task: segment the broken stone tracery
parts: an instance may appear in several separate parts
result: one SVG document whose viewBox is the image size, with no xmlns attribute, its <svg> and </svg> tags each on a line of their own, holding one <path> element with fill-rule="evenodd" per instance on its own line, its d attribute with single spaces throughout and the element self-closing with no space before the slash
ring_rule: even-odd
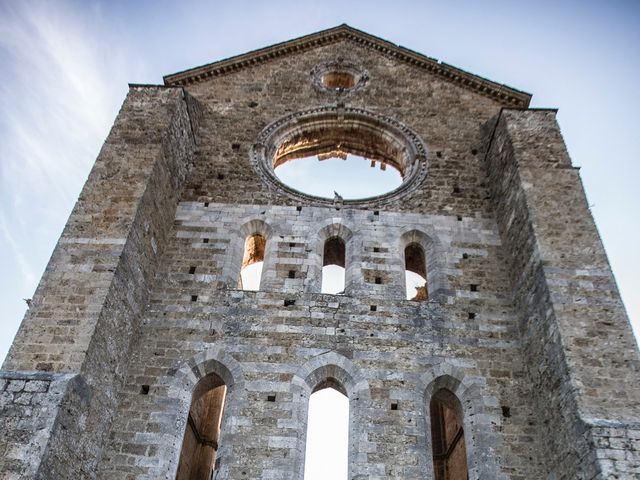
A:
<svg viewBox="0 0 640 480">
<path fill-rule="evenodd" d="M 324 128 L 313 128 L 307 129 L 283 141 L 273 157 L 273 168 L 277 167 L 288 161 L 317 155 L 321 159 L 336 157 L 346 159 L 346 155 L 350 154 L 388 164 L 394 167 L 404 176 L 407 161 L 404 157 L 402 145 L 390 141 L 374 130 L 362 125 L 354 124 L 350 125 L 346 122 L 337 122 Z"/>
</svg>

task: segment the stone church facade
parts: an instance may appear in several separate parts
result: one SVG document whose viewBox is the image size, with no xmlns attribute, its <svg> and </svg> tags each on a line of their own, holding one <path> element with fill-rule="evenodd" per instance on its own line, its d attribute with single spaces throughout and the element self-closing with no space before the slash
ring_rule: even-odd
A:
<svg viewBox="0 0 640 480">
<path fill-rule="evenodd" d="M 640 479 L 640 365 L 637 347 L 579 178 L 569 158 L 552 109 L 529 109 L 530 95 L 479 77 L 345 25 L 165 77 L 163 85 L 132 85 L 58 243 L 0 374 L 0 477 L 8 479 L 303 479 L 308 397 L 319 388 L 333 387 L 349 398 L 349 479 Z M 403 173 L 402 186 L 381 196 L 358 200 L 313 198 L 279 182 L 273 171 L 276 165 L 310 155 L 338 155 L 354 153 Z M 322 267 L 331 263 L 345 267 L 345 294 L 321 294 Z M 264 261 L 259 291 L 243 290 L 238 282 L 243 264 Z M 427 281 L 422 301 L 405 300 L 405 270 L 422 274 Z"/>
</svg>

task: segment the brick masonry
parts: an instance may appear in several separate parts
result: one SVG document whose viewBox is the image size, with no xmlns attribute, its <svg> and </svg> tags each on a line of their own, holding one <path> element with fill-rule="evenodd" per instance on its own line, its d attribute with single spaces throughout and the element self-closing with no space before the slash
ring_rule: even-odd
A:
<svg viewBox="0 0 640 480">
<path fill-rule="evenodd" d="M 553 111 L 527 109 L 528 95 L 468 74 L 344 26 L 166 78 L 164 86 L 132 86 L 51 259 L 0 375 L 0 472 L 4 478 L 174 479 L 193 389 L 199 378 L 215 373 L 228 388 L 218 453 L 217 479 L 302 479 L 308 397 L 319 382 L 337 380 L 350 399 L 349 479 L 432 478 L 432 461 L 428 406 L 432 393 L 444 387 L 456 394 L 462 404 L 470 479 L 640 479 L 640 381 L 638 352 L 576 170 L 571 165 Z M 359 202 L 328 202 L 293 194 L 264 179 L 255 168 L 256 140 L 273 121 L 328 107 L 336 118 L 349 109 L 362 109 L 377 118 L 387 118 L 415 133 L 426 150 L 426 174 L 399 195 Z M 324 239 L 339 235 L 346 243 L 346 295 L 321 294 L 320 285 Z M 429 302 L 404 301 L 404 248 L 411 240 L 421 243 L 427 255 Z M 236 289 L 246 235 L 260 232 L 267 240 L 262 281 L 258 293 Z M 313 73 L 337 61 L 366 73 L 366 83 L 344 93 L 319 88 Z"/>
</svg>

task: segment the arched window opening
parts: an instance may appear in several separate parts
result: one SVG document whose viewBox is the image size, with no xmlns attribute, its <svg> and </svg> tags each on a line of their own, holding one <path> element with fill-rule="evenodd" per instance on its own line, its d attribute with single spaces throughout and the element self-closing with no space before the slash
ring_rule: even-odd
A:
<svg viewBox="0 0 640 480">
<path fill-rule="evenodd" d="M 222 418 L 226 393 L 226 387 L 223 381 L 215 374 L 210 374 L 199 382 L 194 393 L 187 421 L 177 473 L 176 480 L 210 480 L 218 467 L 216 460 Z"/>
<path fill-rule="evenodd" d="M 412 165 L 406 146 L 402 140 L 364 121 L 336 121 L 327 119 L 317 124 L 296 123 L 296 128 L 278 142 L 273 151 L 272 162 L 273 171 L 282 182 L 298 191 L 323 198 L 338 199 L 355 199 L 366 198 L 387 193 L 399 187 L 411 169 Z"/>
<path fill-rule="evenodd" d="M 461 407 L 460 403 L 453 393 L 445 389 L 440 389 L 433 397 L 430 404 L 430 412 L 433 456 L 434 474 L 434 480 L 468 480 L 468 470 Z"/>
<path fill-rule="evenodd" d="M 323 255 L 322 282 L 321 293 L 336 294 L 343 294 L 345 287 L 346 246 L 344 241 L 339 237 L 334 236 L 326 240 L 324 244 Z"/>
<path fill-rule="evenodd" d="M 324 480 L 328 478 L 339 480 L 346 480 L 348 476 L 348 446 L 349 424 L 349 400 L 344 389 L 337 381 L 330 379 L 317 386 L 310 398 L 309 403 L 305 460 L 304 480 Z"/>
<path fill-rule="evenodd" d="M 416 301 L 424 301 L 428 300 L 426 257 L 423 247 L 417 243 L 411 243 L 405 249 L 405 266 L 406 288 L 406 299 Z"/>
<path fill-rule="evenodd" d="M 394 168 L 388 168 L 386 163 L 368 159 L 364 156 L 342 153 L 329 153 L 328 156 L 318 155 L 301 157 L 294 162 L 287 162 L 277 167 L 274 171 L 276 175 L 282 182 L 298 191 L 318 197 L 342 200 L 360 199 L 381 195 L 394 190 L 402 184 L 403 178 L 400 172 Z M 352 180 L 358 178 L 357 183 Z"/>
<path fill-rule="evenodd" d="M 245 290 L 250 290 L 255 291 L 259 290 L 263 267 L 266 244 L 266 239 L 260 234 L 256 233 L 247 237 L 245 242 L 243 259 L 241 269 L 241 275 L 238 284 L 238 288 Z"/>
</svg>

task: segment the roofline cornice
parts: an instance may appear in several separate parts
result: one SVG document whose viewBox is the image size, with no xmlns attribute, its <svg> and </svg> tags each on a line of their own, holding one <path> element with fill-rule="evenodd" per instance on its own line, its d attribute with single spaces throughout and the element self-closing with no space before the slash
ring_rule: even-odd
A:
<svg viewBox="0 0 640 480">
<path fill-rule="evenodd" d="M 449 81 L 493 99 L 507 106 L 524 108 L 529 106 L 531 98 L 529 94 L 470 73 L 458 68 L 371 35 L 344 24 L 339 26 L 219 61 L 162 77 L 166 86 L 184 86 L 204 81 L 213 77 L 229 74 L 245 68 L 268 62 L 273 59 L 346 40 L 371 48 L 383 54 L 427 71 Z"/>
</svg>

